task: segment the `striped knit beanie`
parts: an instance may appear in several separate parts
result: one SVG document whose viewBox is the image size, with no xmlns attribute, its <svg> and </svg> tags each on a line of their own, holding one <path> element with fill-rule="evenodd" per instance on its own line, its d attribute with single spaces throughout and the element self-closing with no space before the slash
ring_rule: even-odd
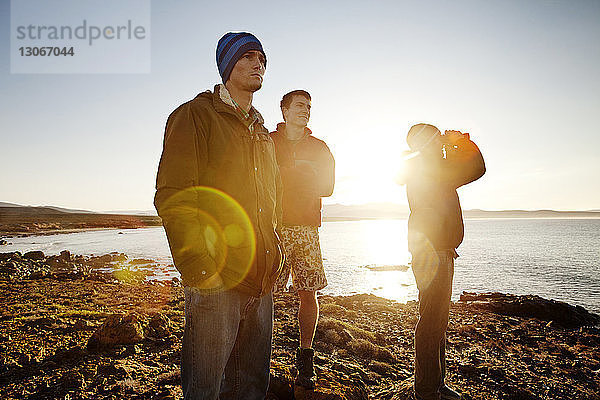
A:
<svg viewBox="0 0 600 400">
<path fill-rule="evenodd" d="M 228 32 L 219 40 L 216 51 L 216 60 L 220 76 L 222 77 L 223 83 L 226 83 L 237 61 L 247 52 L 253 50 L 260 51 L 265 57 L 265 67 L 266 65 L 266 55 L 260 42 L 255 36 L 247 32 Z"/>
<path fill-rule="evenodd" d="M 407 142 L 409 146 L 412 151 L 419 151 L 423 149 L 429 145 L 435 138 L 440 136 L 441 134 L 440 130 L 436 127 L 432 125 L 428 124 L 421 123 L 412 126 L 409 131 L 407 135 Z"/>
</svg>

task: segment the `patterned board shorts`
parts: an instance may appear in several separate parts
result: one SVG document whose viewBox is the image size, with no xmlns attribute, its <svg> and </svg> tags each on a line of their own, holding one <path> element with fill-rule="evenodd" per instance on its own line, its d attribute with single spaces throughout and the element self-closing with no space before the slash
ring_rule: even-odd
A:
<svg viewBox="0 0 600 400">
<path fill-rule="evenodd" d="M 290 272 L 291 271 L 293 286 L 293 290 L 299 290 L 316 291 L 322 289 L 327 286 L 327 282 L 324 271 L 318 233 L 318 227 L 314 226 L 283 226 L 281 232 L 286 258 L 282 272 L 275 285 L 274 291 L 277 292 L 285 291 L 288 283 Z"/>
</svg>

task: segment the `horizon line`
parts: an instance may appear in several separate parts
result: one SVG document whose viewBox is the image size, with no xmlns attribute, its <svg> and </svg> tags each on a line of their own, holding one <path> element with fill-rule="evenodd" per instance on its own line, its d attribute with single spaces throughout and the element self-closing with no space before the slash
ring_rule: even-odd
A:
<svg viewBox="0 0 600 400">
<path fill-rule="evenodd" d="M 125 209 L 99 210 L 75 208 L 53 205 L 26 205 L 15 203 L 0 201 L 0 208 L 22 207 L 39 208 L 55 208 L 73 212 L 75 211 L 83 213 L 87 212 L 94 213 L 110 214 L 123 213 L 132 213 L 136 212 L 145 213 L 156 213 L 156 209 Z M 589 209 L 553 209 L 549 208 L 527 209 L 487 209 L 479 208 L 463 209 L 462 211 L 494 213 L 521 212 L 553 212 L 562 213 L 577 212 L 596 213 L 600 212 L 600 207 Z M 363 207 L 381 205 L 406 208 L 408 212 L 408 204 L 388 202 L 370 202 L 366 203 L 339 203 L 323 204 L 323 208 L 336 206 L 347 207 Z"/>
</svg>

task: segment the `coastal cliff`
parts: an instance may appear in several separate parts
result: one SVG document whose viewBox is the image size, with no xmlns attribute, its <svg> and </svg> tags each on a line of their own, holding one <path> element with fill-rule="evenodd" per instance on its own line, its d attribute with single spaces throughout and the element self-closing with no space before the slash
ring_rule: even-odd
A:
<svg viewBox="0 0 600 400">
<path fill-rule="evenodd" d="M 183 293 L 178 281 L 146 281 L 143 266 L 152 267 L 152 260 L 129 260 L 124 254 L 114 253 L 97 257 L 75 256 L 64 250 L 60 255 L 48 257 L 41 252 L 19 253 L 0 253 L 0 294 L 3 305 L 0 314 L 0 398 L 7 399 L 177 399 L 182 397 L 179 382 L 179 354 L 183 329 Z M 459 301 L 452 304 L 448 334 L 448 384 L 463 391 L 463 399 L 600 399 L 600 317 L 581 308 L 535 296 L 518 296 L 496 293 L 480 294 L 464 293 Z M 407 399 L 410 391 L 413 360 L 413 329 L 418 317 L 416 302 L 401 304 L 371 295 L 323 296 L 319 297 L 321 313 L 315 341 L 318 382 L 316 392 L 296 392 L 297 399 Z M 275 296 L 274 340 L 269 399 L 293 399 L 293 352 L 298 342 L 297 312 L 298 300 L 292 292 Z"/>
</svg>

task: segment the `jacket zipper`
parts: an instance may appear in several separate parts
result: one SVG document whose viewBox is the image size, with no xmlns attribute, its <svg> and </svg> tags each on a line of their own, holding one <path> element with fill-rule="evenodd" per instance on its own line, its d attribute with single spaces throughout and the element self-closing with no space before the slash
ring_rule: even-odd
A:
<svg viewBox="0 0 600 400">
<path fill-rule="evenodd" d="M 261 271 L 263 275 L 257 276 L 257 281 L 260 282 L 259 295 L 263 295 L 263 290 L 266 285 L 267 272 L 266 241 L 264 237 L 262 225 L 262 212 L 259 195 L 258 184 L 258 171 L 256 161 L 257 144 L 258 142 L 253 134 L 251 132 L 252 156 L 252 165 L 254 172 L 253 176 L 256 201 L 257 223 L 257 234 L 259 234 L 262 241 L 262 254 L 256 253 L 257 271 L 260 275 Z M 261 257 L 264 261 L 262 271 L 259 267 L 260 265 L 258 257 Z"/>
</svg>

